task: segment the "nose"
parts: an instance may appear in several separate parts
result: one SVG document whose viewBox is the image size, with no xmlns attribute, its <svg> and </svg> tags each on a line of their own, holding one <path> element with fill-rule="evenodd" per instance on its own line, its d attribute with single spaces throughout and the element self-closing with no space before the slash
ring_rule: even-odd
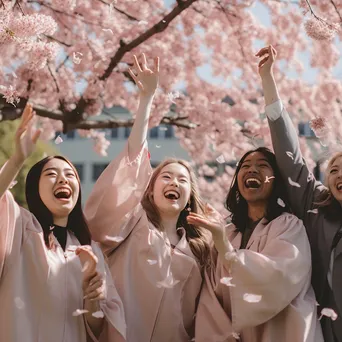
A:
<svg viewBox="0 0 342 342">
<path fill-rule="evenodd" d="M 342 169 L 339 169 L 338 174 L 338 178 L 342 178 Z"/>
<path fill-rule="evenodd" d="M 248 170 L 248 173 L 258 173 L 259 171 L 256 165 L 251 165 Z"/>
<path fill-rule="evenodd" d="M 68 180 L 66 176 L 63 174 L 61 174 L 58 179 L 58 183 L 61 184 L 68 184 Z"/>
<path fill-rule="evenodd" d="M 179 187 L 179 183 L 177 179 L 175 178 L 173 178 L 170 184 L 171 185 L 178 187 Z"/>
</svg>

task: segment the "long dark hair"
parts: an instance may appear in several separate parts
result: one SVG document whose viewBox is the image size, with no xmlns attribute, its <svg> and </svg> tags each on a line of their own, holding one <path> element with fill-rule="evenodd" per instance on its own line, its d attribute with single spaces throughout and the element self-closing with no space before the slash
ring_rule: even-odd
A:
<svg viewBox="0 0 342 342">
<path fill-rule="evenodd" d="M 26 200 L 30 211 L 38 220 L 43 230 L 45 243 L 48 248 L 50 248 L 49 242 L 50 226 L 53 225 L 53 215 L 45 205 L 41 199 L 39 192 L 39 182 L 42 171 L 46 163 L 55 158 L 60 159 L 68 163 L 73 170 L 80 185 L 80 180 L 77 171 L 71 162 L 62 156 L 48 156 L 35 164 L 29 171 L 26 178 Z M 67 228 L 73 232 L 81 244 L 82 245 L 89 245 L 91 242 L 91 236 L 82 208 L 81 185 L 79 187 L 79 195 L 75 206 L 69 215 L 68 219 Z"/>
<path fill-rule="evenodd" d="M 259 148 L 246 152 L 238 163 L 229 192 L 226 198 L 226 208 L 229 210 L 232 223 L 234 224 L 238 231 L 243 232 L 248 222 L 248 205 L 246 200 L 244 199 L 239 191 L 238 186 L 237 176 L 246 157 L 252 153 L 258 152 L 263 154 L 272 168 L 274 174 L 273 187 L 270 197 L 269 197 L 264 218 L 269 222 L 279 216 L 284 212 L 293 212 L 290 208 L 289 202 L 284 181 L 281 176 L 280 171 L 277 164 L 275 155 L 267 147 L 259 147 Z M 278 204 L 278 199 L 282 200 L 285 206 L 284 207 Z"/>
</svg>

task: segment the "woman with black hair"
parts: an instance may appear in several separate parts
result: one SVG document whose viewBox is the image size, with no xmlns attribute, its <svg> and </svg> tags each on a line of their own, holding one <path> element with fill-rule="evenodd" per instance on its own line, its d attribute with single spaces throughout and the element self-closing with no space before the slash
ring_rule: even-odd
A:
<svg viewBox="0 0 342 342">
<path fill-rule="evenodd" d="M 41 131 L 33 129 L 34 114 L 31 106 L 27 105 L 22 116 L 21 123 L 16 133 L 16 151 L 0 171 L 0 341 L 21 342 L 52 342 L 125 341 L 125 324 L 122 303 L 112 283 L 111 277 L 100 250 L 92 241 L 82 210 L 80 182 L 77 172 L 72 163 L 63 157 L 59 156 L 45 158 L 33 166 L 28 174 L 26 182 L 26 195 L 29 211 L 18 206 L 8 189 L 25 161 L 34 150 Z"/>
<path fill-rule="evenodd" d="M 214 209 L 210 219 L 195 213 L 190 213 L 187 219 L 189 223 L 199 225 L 211 231 L 214 243 L 211 254 L 214 265 L 206 269 L 205 279 L 196 317 L 196 342 L 219 341 L 234 341 L 240 338 L 244 342 L 297 342 L 324 341 L 316 315 L 316 303 L 314 294 L 310 284 L 311 274 L 311 257 L 309 243 L 302 222 L 290 212 L 284 184 L 273 153 L 265 147 L 247 152 L 239 161 L 231 187 L 226 200 L 226 205 L 231 214 L 232 223 L 226 226 Z"/>
</svg>

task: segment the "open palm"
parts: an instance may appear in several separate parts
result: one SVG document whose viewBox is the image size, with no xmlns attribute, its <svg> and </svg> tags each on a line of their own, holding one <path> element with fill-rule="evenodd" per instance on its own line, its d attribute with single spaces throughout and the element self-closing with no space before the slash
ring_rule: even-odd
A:
<svg viewBox="0 0 342 342">
<path fill-rule="evenodd" d="M 34 128 L 35 117 L 35 113 L 34 113 L 31 105 L 27 104 L 22 115 L 21 121 L 19 126 L 16 132 L 15 139 L 15 144 L 16 146 L 15 151 L 15 155 L 19 160 L 23 161 L 27 159 L 32 153 L 35 150 L 36 144 L 41 133 L 41 131 Z"/>
<path fill-rule="evenodd" d="M 158 87 L 159 79 L 159 57 L 155 58 L 154 62 L 154 66 L 152 69 L 148 68 L 145 54 L 141 55 L 142 60 L 142 64 L 139 63 L 137 58 L 134 54 L 134 67 L 135 71 L 129 68 L 129 72 L 139 89 L 142 95 L 153 95 Z"/>
</svg>

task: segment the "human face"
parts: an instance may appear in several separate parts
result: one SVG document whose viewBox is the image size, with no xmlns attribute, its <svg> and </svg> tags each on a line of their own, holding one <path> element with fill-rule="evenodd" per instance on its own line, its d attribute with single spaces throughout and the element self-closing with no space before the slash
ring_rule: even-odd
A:
<svg viewBox="0 0 342 342">
<path fill-rule="evenodd" d="M 182 165 L 178 163 L 172 163 L 163 167 L 156 179 L 153 189 L 153 196 L 154 202 L 162 216 L 177 215 L 185 208 L 190 197 L 191 191 L 191 184 L 189 171 Z"/>
<path fill-rule="evenodd" d="M 45 164 L 40 177 L 39 184 L 39 192 L 41 200 L 53 215 L 54 223 L 62 225 L 67 223 L 68 216 L 75 206 L 79 195 L 79 184 L 74 171 L 68 163 L 60 159 L 54 158 Z"/>
<path fill-rule="evenodd" d="M 336 159 L 332 164 L 332 165 L 328 171 L 328 186 L 332 194 L 337 201 L 342 205 L 342 156 L 340 156 L 336 158 Z"/>
<path fill-rule="evenodd" d="M 244 199 L 249 203 L 263 203 L 263 201 L 266 206 L 267 201 L 271 194 L 273 187 L 273 181 L 274 173 L 272 168 L 264 155 L 260 152 L 251 152 L 244 160 L 239 171 L 237 176 L 238 186 L 239 191 Z"/>
</svg>

